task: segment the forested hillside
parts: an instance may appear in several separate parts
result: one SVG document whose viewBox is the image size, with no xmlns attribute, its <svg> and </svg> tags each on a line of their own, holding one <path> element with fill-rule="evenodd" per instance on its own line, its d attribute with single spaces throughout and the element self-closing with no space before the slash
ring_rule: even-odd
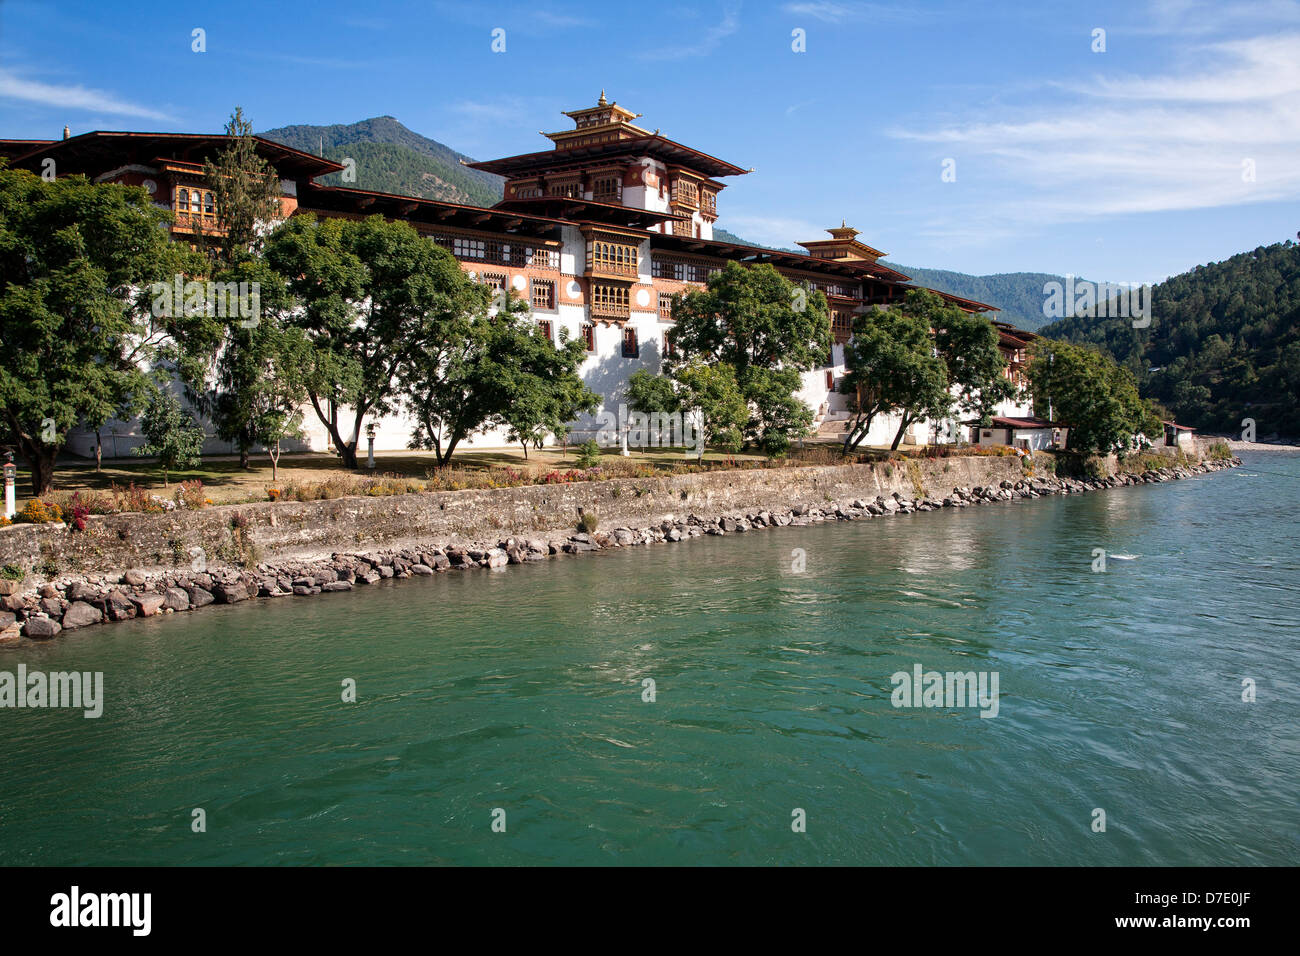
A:
<svg viewBox="0 0 1300 956">
<path fill-rule="evenodd" d="M 352 124 L 323 126 L 295 125 L 266 131 L 260 135 L 288 146 L 341 162 L 348 158 L 356 161 L 356 181 L 344 183 L 340 173 L 322 177 L 319 182 L 328 185 L 347 185 L 357 188 L 489 207 L 502 197 L 502 181 L 499 177 L 462 166 L 459 161 L 471 159 L 437 141 L 412 132 L 393 117 L 383 116 Z"/>
<path fill-rule="evenodd" d="M 1131 319 L 1080 316 L 1053 323 L 1040 330 L 1044 335 L 1098 345 L 1135 373 L 1144 393 L 1166 405 L 1182 423 L 1209 430 L 1240 432 L 1244 418 L 1254 418 L 1260 438 L 1275 432 L 1288 436 L 1300 435 L 1300 246 L 1290 240 L 1195 268 L 1153 287 L 1150 327 L 1134 329 Z"/>
</svg>

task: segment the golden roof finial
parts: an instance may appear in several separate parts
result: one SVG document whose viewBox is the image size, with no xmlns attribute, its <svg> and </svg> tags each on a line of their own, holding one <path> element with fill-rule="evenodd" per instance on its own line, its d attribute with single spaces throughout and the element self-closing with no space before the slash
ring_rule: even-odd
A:
<svg viewBox="0 0 1300 956">
<path fill-rule="evenodd" d="M 598 106 L 603 106 L 608 105 L 606 98 L 605 90 L 602 88 L 598 102 Z"/>
</svg>

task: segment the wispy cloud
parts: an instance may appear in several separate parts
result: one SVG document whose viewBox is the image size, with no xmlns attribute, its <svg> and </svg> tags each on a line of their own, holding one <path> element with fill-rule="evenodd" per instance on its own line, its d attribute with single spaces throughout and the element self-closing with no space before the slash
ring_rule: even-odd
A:
<svg viewBox="0 0 1300 956">
<path fill-rule="evenodd" d="M 1153 0 L 1134 26 L 1125 27 L 1125 32 L 1135 35 L 1167 35 L 1171 36 L 1222 35 L 1226 29 L 1257 28 L 1261 23 L 1284 24 L 1300 24 L 1300 4 L 1294 0 L 1239 0 L 1235 2 L 1220 0 Z"/>
<path fill-rule="evenodd" d="M 1300 61 L 1300 33 L 1281 33 L 1209 44 L 1195 51 L 1195 65 L 1177 72 L 1146 76 L 1104 77 L 1066 87 L 1051 109 L 995 108 L 1003 114 L 978 122 L 927 129 L 897 128 L 888 131 L 895 138 L 933 146 L 936 180 L 939 156 L 955 158 L 960 180 L 951 186 L 953 201 L 950 230 L 963 229 L 972 219 L 1000 232 L 1015 225 L 1043 225 L 1150 212 L 1164 212 L 1300 199 Z M 978 194 L 961 192 L 962 172 L 977 170 L 981 181 Z"/>
<path fill-rule="evenodd" d="M 170 121 L 174 118 L 160 111 L 124 100 L 108 92 L 79 85 L 59 85 L 23 78 L 4 68 L 0 68 L 0 98 L 14 100 L 63 109 L 81 110 L 105 114 L 137 117 L 154 120 Z"/>
<path fill-rule="evenodd" d="M 833 24 L 863 21 L 898 23 L 932 19 L 936 11 L 921 9 L 914 5 L 846 2 L 823 2 L 812 0 L 812 2 L 793 2 L 782 5 L 782 11 L 792 16 L 805 17 Z"/>
<path fill-rule="evenodd" d="M 740 17 L 741 3 L 737 0 L 723 4 L 723 17 L 720 22 L 705 29 L 694 43 L 684 44 L 676 44 L 670 41 L 657 46 L 640 54 L 640 58 L 646 60 L 673 60 L 705 55 L 712 53 L 724 39 L 736 33 L 740 27 Z"/>
</svg>

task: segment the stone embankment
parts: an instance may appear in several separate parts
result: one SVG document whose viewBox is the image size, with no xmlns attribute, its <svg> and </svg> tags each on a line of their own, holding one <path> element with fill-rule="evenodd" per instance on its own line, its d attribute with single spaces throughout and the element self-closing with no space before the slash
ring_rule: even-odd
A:
<svg viewBox="0 0 1300 956">
<path fill-rule="evenodd" d="M 465 542 L 458 538 L 365 552 L 334 552 L 327 557 L 278 560 L 246 569 L 236 567 L 149 571 L 133 568 L 117 574 L 91 574 L 48 581 L 31 590 L 9 581 L 0 582 L 0 645 L 52 638 L 64 630 L 262 598 L 271 599 L 347 591 L 391 578 L 402 579 L 462 570 L 494 569 L 558 556 L 683 540 L 704 535 L 723 535 L 841 520 L 860 520 L 927 511 L 1170 481 L 1241 464 L 1236 458 L 1091 480 L 1045 477 L 1008 477 L 980 486 L 956 486 L 946 495 L 890 493 L 834 499 L 823 490 L 835 484 L 813 474 L 822 469 L 798 469 L 803 479 L 786 488 L 795 504 L 775 508 L 768 503 L 701 516 L 693 511 L 682 517 L 669 514 L 641 526 L 617 526 L 608 531 L 505 535 L 489 541 Z M 821 484 L 821 502 L 809 504 L 807 490 Z"/>
</svg>

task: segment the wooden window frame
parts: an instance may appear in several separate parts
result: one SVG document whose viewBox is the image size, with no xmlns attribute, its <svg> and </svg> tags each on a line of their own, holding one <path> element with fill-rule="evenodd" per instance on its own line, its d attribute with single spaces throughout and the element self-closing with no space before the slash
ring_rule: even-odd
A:
<svg viewBox="0 0 1300 956">
<path fill-rule="evenodd" d="M 533 310 L 550 311 L 556 311 L 556 284 L 554 280 L 532 279 L 530 294 L 530 305 Z M 545 301 L 539 304 L 538 297 L 539 292 L 545 292 Z"/>
<path fill-rule="evenodd" d="M 639 358 L 640 345 L 636 327 L 628 325 L 623 328 L 622 343 L 622 356 L 625 358 Z"/>
</svg>

